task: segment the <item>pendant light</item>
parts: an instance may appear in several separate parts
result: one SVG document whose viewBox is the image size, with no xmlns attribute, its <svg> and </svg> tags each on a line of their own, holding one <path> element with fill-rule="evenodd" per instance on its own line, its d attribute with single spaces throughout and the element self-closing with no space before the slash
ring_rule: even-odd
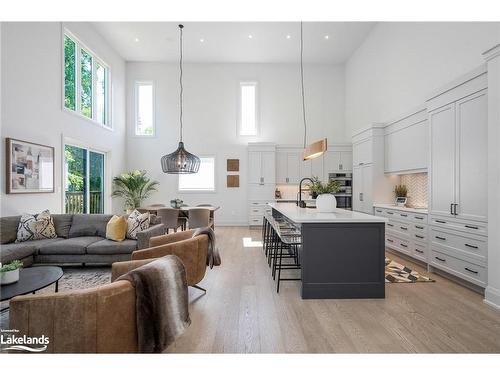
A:
<svg viewBox="0 0 500 375">
<path fill-rule="evenodd" d="M 170 154 L 163 156 L 161 160 L 162 169 L 164 173 L 175 174 L 190 174 L 198 172 L 200 165 L 200 158 L 190 153 L 184 148 L 183 137 L 183 26 L 181 23 L 179 26 L 180 34 L 180 60 L 179 64 L 180 70 L 180 80 L 179 78 L 180 86 L 180 141 L 177 150 Z"/>
<path fill-rule="evenodd" d="M 307 145 L 307 130 L 306 113 L 305 102 L 304 85 L 303 62 L 303 23 L 301 20 L 300 27 L 300 62 L 301 84 L 302 108 L 303 119 L 304 129 L 304 149 L 303 160 L 310 160 L 320 156 L 327 150 L 327 138 L 322 139 Z"/>
</svg>

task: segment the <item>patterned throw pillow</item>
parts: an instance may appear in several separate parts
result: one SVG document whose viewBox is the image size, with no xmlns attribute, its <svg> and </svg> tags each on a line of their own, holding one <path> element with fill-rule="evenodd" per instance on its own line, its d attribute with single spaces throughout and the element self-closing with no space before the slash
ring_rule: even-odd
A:
<svg viewBox="0 0 500 375">
<path fill-rule="evenodd" d="M 48 209 L 37 215 L 25 214 L 22 215 L 18 226 L 16 242 L 22 242 L 27 241 L 53 238 L 57 237 L 53 220 Z"/>
<path fill-rule="evenodd" d="M 129 216 L 127 220 L 127 238 L 137 240 L 137 233 L 144 230 L 149 228 L 150 222 L 150 213 L 145 213 L 141 214 L 135 209 Z"/>
</svg>

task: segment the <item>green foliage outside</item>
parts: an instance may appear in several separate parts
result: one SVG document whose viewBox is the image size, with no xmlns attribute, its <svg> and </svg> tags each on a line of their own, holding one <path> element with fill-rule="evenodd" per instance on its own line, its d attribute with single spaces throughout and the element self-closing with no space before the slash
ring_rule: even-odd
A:
<svg viewBox="0 0 500 375">
<path fill-rule="evenodd" d="M 146 171 L 136 170 L 114 177 L 113 182 L 113 188 L 112 197 L 120 197 L 124 199 L 126 208 L 133 209 L 140 207 L 143 200 L 149 197 L 153 192 L 157 191 L 157 187 L 159 186 L 159 182 L 153 181 L 148 177 L 146 177 Z"/>
<path fill-rule="evenodd" d="M 65 107 L 72 110 L 76 110 L 75 87 L 76 82 L 75 77 L 75 65 L 76 61 L 75 59 L 76 47 L 75 42 L 70 39 L 69 37 L 65 36 L 64 43 L 64 52 L 65 74 Z"/>
<path fill-rule="evenodd" d="M 11 262 L 2 266 L 0 269 L 0 273 L 3 273 L 16 270 L 17 269 L 22 268 L 23 264 L 22 262 L 18 260 L 15 260 Z"/>
<path fill-rule="evenodd" d="M 323 194 L 332 194 L 337 193 L 340 189 L 340 183 L 337 181 L 330 181 L 327 183 L 322 183 L 320 179 L 317 177 L 312 177 L 313 183 L 308 184 L 309 188 L 311 192 L 318 195 Z"/>
<path fill-rule="evenodd" d="M 65 157 L 68 168 L 67 172 L 68 184 L 67 192 L 85 192 L 85 178 L 86 172 L 85 168 L 86 158 L 86 150 L 78 147 L 67 145 L 65 148 Z M 91 192 L 102 190 L 103 176 L 103 155 L 91 152 L 90 151 L 89 174 L 89 186 Z"/>
<path fill-rule="evenodd" d="M 81 114 L 89 118 L 92 118 L 92 56 L 82 49 L 81 52 L 81 90 L 82 88 L 81 97 Z"/>
</svg>

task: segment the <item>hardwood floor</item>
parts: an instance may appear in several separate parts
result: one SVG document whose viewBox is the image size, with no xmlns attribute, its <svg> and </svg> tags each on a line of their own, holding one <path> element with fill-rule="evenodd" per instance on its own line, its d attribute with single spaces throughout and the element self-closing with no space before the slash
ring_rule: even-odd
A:
<svg viewBox="0 0 500 375">
<path fill-rule="evenodd" d="M 200 291 L 190 290 L 191 301 L 190 308 L 192 323 L 186 332 L 169 348 L 168 352 L 185 353 L 397 353 L 500 352 L 500 312 L 484 304 L 482 296 L 435 274 L 430 275 L 437 282 L 433 283 L 399 284 L 386 284 L 386 300 L 301 300 L 298 281 L 284 281 L 278 295 L 261 247 L 243 247 L 243 237 L 250 238 L 254 241 L 260 241 L 260 231 L 241 227 L 216 227 L 217 239 L 222 258 L 222 266 L 207 271 L 205 278 L 200 285 L 208 290 L 207 294 L 198 298 Z M 425 274 L 425 269 L 390 253 L 388 256 Z"/>
</svg>

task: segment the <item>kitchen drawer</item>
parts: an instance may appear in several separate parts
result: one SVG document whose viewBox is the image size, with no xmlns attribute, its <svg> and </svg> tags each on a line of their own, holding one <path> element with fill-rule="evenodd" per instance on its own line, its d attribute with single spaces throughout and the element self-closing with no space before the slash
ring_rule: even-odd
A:
<svg viewBox="0 0 500 375">
<path fill-rule="evenodd" d="M 266 211 L 266 207 L 261 205 L 250 205 L 249 210 L 249 215 L 254 216 L 263 216 Z"/>
<path fill-rule="evenodd" d="M 431 265 L 457 276 L 477 285 L 484 287 L 486 286 L 487 278 L 487 271 L 485 267 L 453 257 L 447 254 L 432 249 L 430 261 Z"/>
<path fill-rule="evenodd" d="M 399 219 L 402 220 L 406 220 L 404 221 L 410 220 L 410 219 L 412 215 L 411 213 L 403 211 L 395 211 L 394 216 Z"/>
<path fill-rule="evenodd" d="M 421 223 L 426 224 L 428 219 L 427 214 L 413 213 L 412 212 L 409 216 L 412 221 L 416 223 Z"/>
<path fill-rule="evenodd" d="M 427 234 L 426 232 L 416 231 L 412 233 L 412 236 L 413 240 L 418 241 L 425 242 L 427 239 Z"/>
<path fill-rule="evenodd" d="M 405 239 L 399 238 L 389 233 L 386 233 L 386 246 L 399 251 L 408 255 L 410 255 L 410 241 Z"/>
<path fill-rule="evenodd" d="M 438 217 L 440 216 L 432 216 L 430 222 L 432 225 L 450 229 L 469 233 L 483 236 L 487 235 L 487 224 L 485 223 L 471 222 L 453 219 Z"/>
<path fill-rule="evenodd" d="M 412 228 L 415 233 L 427 233 L 427 228 L 429 227 L 425 224 L 415 223 L 416 224 L 412 224 Z"/>
<path fill-rule="evenodd" d="M 377 216 L 386 216 L 383 209 L 381 208 L 375 207 L 374 210 L 374 215 Z"/>
<path fill-rule="evenodd" d="M 479 236 L 468 235 L 462 232 L 446 230 L 439 228 L 431 227 L 429 234 L 431 243 L 433 247 L 441 248 L 444 252 L 451 253 L 451 256 L 455 254 L 460 258 L 465 256 L 477 261 L 486 262 L 487 256 L 487 242 L 485 237 Z"/>
<path fill-rule="evenodd" d="M 418 243 L 414 242 L 412 245 L 411 250 L 411 255 L 414 257 L 419 259 L 423 261 L 427 261 L 427 256 L 428 248 L 426 244 L 424 243 Z"/>
<path fill-rule="evenodd" d="M 263 216 L 256 216 L 250 215 L 249 218 L 249 225 L 252 226 L 261 226 L 263 221 Z"/>
</svg>

